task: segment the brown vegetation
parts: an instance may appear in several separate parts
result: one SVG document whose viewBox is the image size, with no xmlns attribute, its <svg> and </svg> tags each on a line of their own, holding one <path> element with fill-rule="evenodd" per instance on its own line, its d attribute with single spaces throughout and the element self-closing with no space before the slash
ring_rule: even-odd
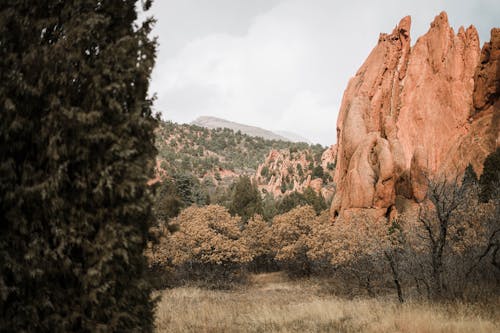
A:
<svg viewBox="0 0 500 333">
<path fill-rule="evenodd" d="M 290 281 L 282 274 L 273 273 L 252 276 L 249 288 L 230 291 L 213 291 L 190 287 L 185 287 L 168 290 L 160 293 L 161 300 L 158 306 L 156 324 L 157 332 L 270 332 L 366 332 L 389 333 L 394 332 L 407 333 L 412 332 L 441 333 L 467 332 L 488 333 L 500 330 L 498 298 L 490 306 L 472 305 L 459 302 L 442 304 L 436 304 L 424 302 L 410 302 L 402 305 L 392 299 L 374 299 L 360 298 L 348 300 L 326 293 L 318 281 L 310 280 Z"/>
<path fill-rule="evenodd" d="M 238 216 L 231 216 L 227 210 L 220 206 L 191 207 L 183 211 L 178 218 L 172 220 L 179 230 L 172 234 L 164 227 L 160 242 L 150 248 L 151 266 L 163 266 L 175 271 L 188 280 L 193 276 L 215 281 L 220 285 L 221 281 L 233 282 L 235 277 L 227 272 L 237 271 L 240 278 L 244 275 L 246 267 L 255 273 L 280 268 L 292 276 L 330 276 L 344 282 L 343 292 L 350 297 L 360 293 L 374 296 L 387 294 L 392 287 L 401 303 L 408 299 L 463 299 L 476 300 L 487 296 L 499 283 L 495 247 L 499 227 L 498 202 L 493 200 L 482 204 L 478 198 L 479 188 L 475 175 L 470 175 L 470 179 L 464 179 L 459 186 L 455 180 L 428 181 L 428 199 L 420 204 L 407 200 L 398 217 L 380 216 L 377 210 L 362 210 L 330 220 L 327 211 L 317 216 L 312 206 L 300 206 L 275 217 L 268 223 L 257 214 L 245 224 Z M 355 280 L 359 290 L 350 288 Z"/>
</svg>

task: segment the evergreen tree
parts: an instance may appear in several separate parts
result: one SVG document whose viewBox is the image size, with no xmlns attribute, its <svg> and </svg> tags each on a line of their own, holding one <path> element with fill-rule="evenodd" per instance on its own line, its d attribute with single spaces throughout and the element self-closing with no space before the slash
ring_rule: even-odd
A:
<svg viewBox="0 0 500 333">
<path fill-rule="evenodd" d="M 207 191 L 203 189 L 198 179 L 194 175 L 184 173 L 173 176 L 177 189 L 177 191 L 185 206 L 190 206 L 194 204 L 201 206 L 209 204 L 209 199 Z"/>
<path fill-rule="evenodd" d="M 474 190 L 472 189 L 477 188 L 478 184 L 478 178 L 471 164 L 469 163 L 464 172 L 461 185 L 464 190 L 467 191 Z"/>
<path fill-rule="evenodd" d="M 309 187 L 304 190 L 304 197 L 308 205 L 311 205 L 314 209 L 317 215 L 319 215 L 322 211 L 326 209 L 327 207 L 326 203 L 321 193 L 317 193 L 310 187 Z"/>
<path fill-rule="evenodd" d="M 63 1 L 57 0 L 31 1 L 5 0 L 0 3 L 0 316 L 0 332 L 71 332 L 152 331 L 154 304 L 150 296 L 151 289 L 145 281 L 146 261 L 143 254 L 152 218 L 152 193 L 146 182 L 152 174 L 155 154 L 153 131 L 156 125 L 147 96 L 148 83 L 155 56 L 155 42 L 149 38 L 152 19 L 137 26 L 136 0 L 112 1 L 85 0 Z M 145 10 L 151 1 L 144 1 Z"/>
<path fill-rule="evenodd" d="M 158 190 L 156 199 L 155 206 L 156 217 L 163 222 L 167 222 L 170 218 L 175 217 L 179 214 L 181 210 L 185 205 L 185 204 L 179 194 L 176 185 L 173 181 L 169 179 L 165 179 L 161 184 Z"/>
<path fill-rule="evenodd" d="M 312 169 L 312 179 L 319 178 L 323 178 L 324 176 L 324 171 L 321 165 L 318 165 Z"/>
<path fill-rule="evenodd" d="M 305 197 L 303 193 L 300 193 L 296 191 L 293 191 L 293 192 L 289 194 L 282 197 L 277 206 L 277 213 L 279 214 L 283 214 L 290 211 L 295 208 L 299 206 L 303 206 L 308 205 L 308 202 Z"/>
<path fill-rule="evenodd" d="M 484 162 L 483 172 L 479 180 L 480 188 L 480 197 L 481 201 L 486 202 L 492 199 L 498 199 L 500 192 L 500 148 L 497 148 L 495 151 L 488 155 Z"/>
<path fill-rule="evenodd" d="M 304 206 L 308 205 L 313 207 L 317 215 L 327 208 L 326 202 L 321 194 L 317 194 L 312 188 L 308 187 L 302 193 L 295 191 L 283 197 L 279 202 L 277 206 L 277 214 L 283 214 L 299 206 Z"/>
<path fill-rule="evenodd" d="M 240 176 L 238 180 L 234 185 L 230 203 L 229 210 L 232 215 L 238 215 L 242 218 L 242 222 L 245 223 L 252 217 L 256 214 L 262 215 L 262 199 L 258 190 L 257 186 L 253 184 L 248 176 Z"/>
</svg>

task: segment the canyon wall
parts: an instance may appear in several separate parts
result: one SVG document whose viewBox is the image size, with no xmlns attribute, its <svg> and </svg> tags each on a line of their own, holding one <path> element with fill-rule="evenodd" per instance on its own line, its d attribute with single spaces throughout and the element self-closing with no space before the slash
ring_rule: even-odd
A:
<svg viewBox="0 0 500 333">
<path fill-rule="evenodd" d="M 461 27 L 456 34 L 449 24 L 447 15 L 443 12 L 434 19 L 428 32 L 417 40 L 412 48 L 410 37 L 411 20 L 409 16 L 402 19 L 391 34 L 381 34 L 378 43 L 356 74 L 349 82 L 342 101 L 337 124 L 337 156 L 334 180 L 337 186 L 331 209 L 333 217 L 359 209 L 372 209 L 376 215 L 390 214 L 398 197 L 419 202 L 425 198 L 427 176 L 453 176 L 462 172 L 470 162 L 479 174 L 485 157 L 499 145 L 499 89 L 500 29 L 492 29 L 490 43 L 486 43 L 481 51 L 477 30 L 472 26 L 466 29 Z"/>
</svg>

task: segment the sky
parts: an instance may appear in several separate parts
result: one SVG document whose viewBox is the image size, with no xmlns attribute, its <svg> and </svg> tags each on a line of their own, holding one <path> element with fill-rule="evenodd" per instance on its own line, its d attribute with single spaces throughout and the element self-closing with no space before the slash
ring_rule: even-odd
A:
<svg viewBox="0 0 500 333">
<path fill-rule="evenodd" d="M 412 15 L 411 44 L 427 31 L 434 17 L 444 10 L 456 32 L 459 26 L 474 25 L 478 30 L 482 44 L 489 39 L 491 27 L 500 27 L 500 0 L 421 0 L 345 1 L 323 0 L 156 0 L 147 15 L 153 15 L 157 21 L 152 35 L 157 36 L 159 44 L 156 65 L 153 72 L 149 93 L 156 95 L 154 110 L 161 113 L 163 119 L 181 123 L 189 123 L 199 116 L 208 115 L 267 129 L 291 131 L 324 146 L 336 143 L 336 123 L 343 92 L 349 80 L 356 72 L 377 42 L 380 32 L 390 33 L 403 16 Z"/>
</svg>

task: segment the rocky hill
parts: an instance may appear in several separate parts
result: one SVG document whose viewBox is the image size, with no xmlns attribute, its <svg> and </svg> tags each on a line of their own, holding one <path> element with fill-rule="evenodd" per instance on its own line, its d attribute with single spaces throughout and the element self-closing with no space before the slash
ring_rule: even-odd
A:
<svg viewBox="0 0 500 333">
<path fill-rule="evenodd" d="M 263 193 L 271 193 L 276 197 L 288 194 L 294 191 L 303 192 L 306 188 L 310 187 L 323 196 L 327 201 L 331 199 L 334 193 L 333 175 L 335 168 L 336 146 L 334 145 L 324 150 L 313 149 L 299 150 L 301 151 L 291 149 L 285 150 L 271 150 L 263 163 L 259 165 L 256 173 L 254 179 Z"/>
<path fill-rule="evenodd" d="M 254 175 L 260 164 L 264 162 L 270 151 L 290 151 L 299 152 L 308 151 L 310 155 L 321 155 L 324 149 L 321 145 L 312 145 L 279 140 L 268 140 L 258 137 L 251 136 L 225 128 L 210 129 L 194 125 L 180 124 L 169 122 L 162 122 L 157 130 L 156 146 L 159 152 L 157 159 L 157 178 L 184 173 L 191 174 L 200 180 L 211 184 L 218 185 L 222 182 L 227 183 L 242 174 Z"/>
<path fill-rule="evenodd" d="M 371 209 L 375 215 L 387 214 L 394 210 L 397 197 L 408 200 L 421 201 L 426 193 L 426 174 L 435 177 L 440 175 L 449 176 L 462 172 L 470 162 L 479 174 L 485 157 L 499 146 L 500 101 L 500 29 L 492 29 L 490 42 L 485 44 L 481 52 L 477 30 L 472 26 L 466 29 L 461 27 L 456 34 L 450 26 L 444 11 L 432 22 L 429 31 L 411 47 L 410 33 L 411 17 L 404 17 L 390 34 L 381 34 L 378 43 L 356 74 L 350 81 L 344 94 L 337 123 L 338 150 L 334 180 L 338 187 L 331 206 L 333 217 L 354 209 Z"/>
</svg>

